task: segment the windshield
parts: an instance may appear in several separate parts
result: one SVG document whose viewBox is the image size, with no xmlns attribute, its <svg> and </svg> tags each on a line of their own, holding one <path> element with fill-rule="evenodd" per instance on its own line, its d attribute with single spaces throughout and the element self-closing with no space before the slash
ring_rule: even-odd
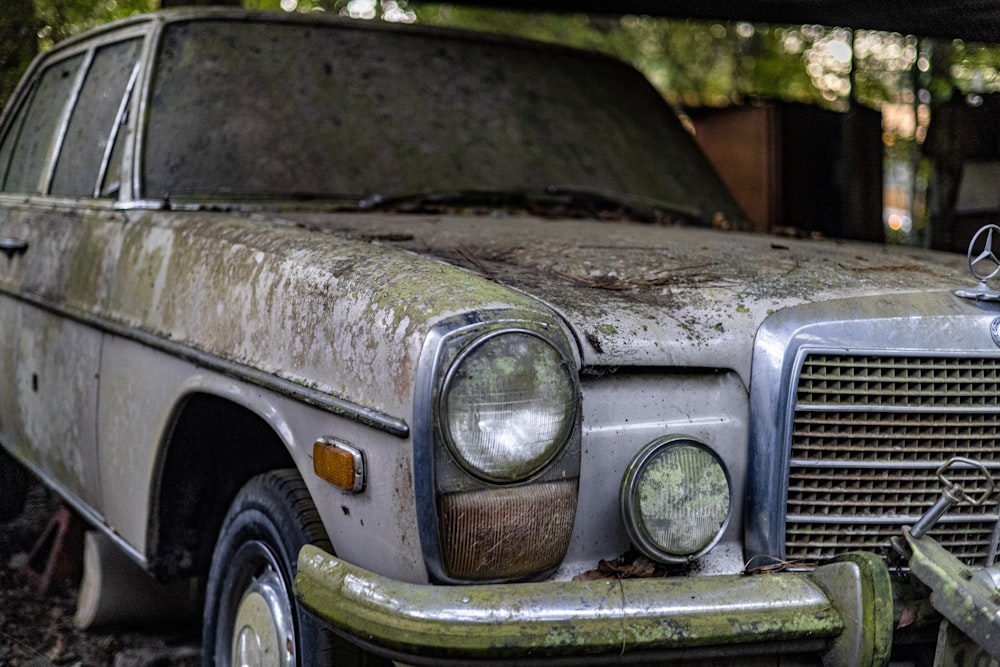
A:
<svg viewBox="0 0 1000 667">
<path fill-rule="evenodd" d="M 298 196 L 344 200 L 435 192 L 495 191 L 536 192 L 554 188 L 617 194 L 665 202 L 709 216 L 720 210 L 729 217 L 736 210 L 712 171 L 666 104 L 637 72 L 613 60 L 558 48 L 528 46 L 435 32 L 357 28 L 338 23 L 207 21 L 170 24 L 164 34 L 150 102 L 144 154 L 144 196 L 154 198 L 200 195 L 240 198 Z"/>
</svg>

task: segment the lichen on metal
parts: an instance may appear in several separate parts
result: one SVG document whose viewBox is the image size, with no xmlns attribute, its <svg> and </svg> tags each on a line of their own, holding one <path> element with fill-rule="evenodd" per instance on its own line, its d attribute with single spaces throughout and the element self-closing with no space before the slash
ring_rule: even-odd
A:
<svg viewBox="0 0 1000 667">
<path fill-rule="evenodd" d="M 813 576 L 799 575 L 732 576 L 511 584 L 487 586 L 434 586 L 406 584 L 375 575 L 308 546 L 301 551 L 295 589 L 300 601 L 335 627 L 388 650 L 425 658 L 501 658 L 527 654 L 535 657 L 601 654 L 626 654 L 638 651 L 665 652 L 702 647 L 729 647 L 798 641 L 799 649 L 821 652 L 855 620 L 844 615 Z M 843 580 L 846 596 L 857 589 L 856 582 Z"/>
</svg>

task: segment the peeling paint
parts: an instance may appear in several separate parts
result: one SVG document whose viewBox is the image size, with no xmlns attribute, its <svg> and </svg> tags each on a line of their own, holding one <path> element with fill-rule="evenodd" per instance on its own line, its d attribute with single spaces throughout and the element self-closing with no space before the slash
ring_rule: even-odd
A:
<svg viewBox="0 0 1000 667">
<path fill-rule="evenodd" d="M 541 306 L 522 294 L 437 261 L 428 261 L 398 249 L 268 222 L 262 217 L 246 218 L 220 213 L 189 214 L 133 213 L 126 227 L 114 290 L 102 315 L 241 364 L 259 369 L 390 414 L 408 414 L 416 357 L 428 328 L 441 318 L 470 309 L 506 305 L 538 310 Z M 393 392 L 387 393 L 379 378 L 393 378 Z"/>
<path fill-rule="evenodd" d="M 587 364 L 610 365 L 722 366 L 734 368 L 747 378 L 753 337 L 759 324 L 769 315 L 799 304 L 880 294 L 891 300 L 894 294 L 922 290 L 945 290 L 971 285 L 964 257 L 915 249 L 817 240 L 784 240 L 778 252 L 769 236 L 637 223 L 558 219 L 550 220 L 504 215 L 472 221 L 466 216 L 371 215 L 367 217 L 290 213 L 283 217 L 296 224 L 350 239 L 383 238 L 378 245 L 404 249 L 436 258 L 479 274 L 485 269 L 496 281 L 532 295 L 562 314 L 578 334 Z"/>
</svg>

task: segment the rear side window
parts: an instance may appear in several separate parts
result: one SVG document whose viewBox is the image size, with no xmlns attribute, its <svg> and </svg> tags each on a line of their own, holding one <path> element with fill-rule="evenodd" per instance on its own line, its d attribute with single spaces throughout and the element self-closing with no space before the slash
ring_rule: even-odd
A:
<svg viewBox="0 0 1000 667">
<path fill-rule="evenodd" d="M 127 101 L 135 80 L 141 39 L 135 38 L 102 46 L 93 51 L 62 60 L 43 70 L 27 100 L 20 108 L 0 146 L 0 181 L 4 192 L 39 194 L 47 191 L 60 196 L 89 197 L 97 195 L 99 186 L 118 182 L 121 151 L 112 150 L 126 120 Z"/>
<path fill-rule="evenodd" d="M 3 183 L 3 192 L 36 193 L 42 192 L 44 171 L 50 156 L 57 147 L 59 130 L 76 86 L 78 75 L 85 58 L 84 53 L 52 65 L 44 71 L 26 106 L 22 107 L 0 149 L 0 154 L 11 153 Z"/>
<path fill-rule="evenodd" d="M 119 129 L 125 121 L 126 100 L 138 56 L 140 39 L 134 39 L 97 49 L 71 117 L 53 177 L 51 194 L 63 196 L 94 196 L 100 178 L 106 169 L 117 171 L 117 165 L 109 165 L 110 150 Z"/>
</svg>

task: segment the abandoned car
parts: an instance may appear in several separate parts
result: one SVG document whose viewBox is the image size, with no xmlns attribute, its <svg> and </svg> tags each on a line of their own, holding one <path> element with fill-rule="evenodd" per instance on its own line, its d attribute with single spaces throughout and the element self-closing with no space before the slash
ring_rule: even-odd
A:
<svg viewBox="0 0 1000 667">
<path fill-rule="evenodd" d="M 787 239 L 739 232 L 740 212 L 671 109 L 636 71 L 608 57 L 511 39 L 301 15 L 218 9 L 178 9 L 127 19 L 65 42 L 35 61 L 4 111 L 0 132 L 0 508 L 9 518 L 22 504 L 22 471 L 37 475 L 95 530 L 160 583 L 195 581 L 203 593 L 203 651 L 206 665 L 307 665 L 389 659 L 411 664 L 530 661 L 591 664 L 747 657 L 870 666 L 910 651 L 989 650 L 989 626 L 964 627 L 943 604 L 924 605 L 933 582 L 915 564 L 930 544 L 959 565 L 956 579 L 982 581 L 998 558 L 998 519 L 989 476 L 1000 464 L 1000 312 L 980 259 L 835 241 Z"/>
</svg>

